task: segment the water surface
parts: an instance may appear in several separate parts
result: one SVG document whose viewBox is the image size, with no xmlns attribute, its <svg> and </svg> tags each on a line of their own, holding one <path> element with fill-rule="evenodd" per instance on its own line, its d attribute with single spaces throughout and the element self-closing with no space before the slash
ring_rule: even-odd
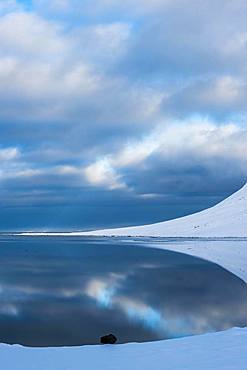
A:
<svg viewBox="0 0 247 370">
<path fill-rule="evenodd" d="M 140 240 L 112 238 L 12 237 L 0 237 L 0 342 L 9 343 L 17 343 L 30 346 L 54 346 L 92 344 L 99 343 L 99 337 L 112 331 L 118 338 L 119 342 L 157 340 L 226 329 L 235 326 L 247 326 L 247 291 L 246 284 L 232 274 L 212 263 L 179 253 L 142 247 Z"/>
</svg>

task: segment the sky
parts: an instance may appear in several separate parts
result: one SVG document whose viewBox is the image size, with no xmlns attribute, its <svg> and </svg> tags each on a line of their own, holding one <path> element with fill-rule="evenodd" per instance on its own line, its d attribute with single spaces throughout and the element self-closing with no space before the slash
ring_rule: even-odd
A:
<svg viewBox="0 0 247 370">
<path fill-rule="evenodd" d="M 78 230 L 148 223 L 179 217 L 211 206 L 235 191 L 246 182 L 247 99 L 247 3 L 243 0 L 138 0 L 134 1 L 102 0 L 0 0 L 0 230 Z"/>
</svg>

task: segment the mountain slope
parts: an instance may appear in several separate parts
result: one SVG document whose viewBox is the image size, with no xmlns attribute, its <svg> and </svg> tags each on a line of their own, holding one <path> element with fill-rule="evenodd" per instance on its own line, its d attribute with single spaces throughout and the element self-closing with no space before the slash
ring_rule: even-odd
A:
<svg viewBox="0 0 247 370">
<path fill-rule="evenodd" d="M 140 236 L 182 237 L 247 237 L 247 183 L 244 187 L 220 203 L 213 207 L 197 213 L 177 219 L 148 225 L 123 228 L 114 229 L 98 230 L 93 232 L 81 233 L 84 235 L 91 235 Z"/>
</svg>

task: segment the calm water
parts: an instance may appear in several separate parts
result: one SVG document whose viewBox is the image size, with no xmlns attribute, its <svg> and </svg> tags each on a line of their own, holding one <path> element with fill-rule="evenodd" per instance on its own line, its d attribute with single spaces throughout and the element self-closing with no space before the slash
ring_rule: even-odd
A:
<svg viewBox="0 0 247 370">
<path fill-rule="evenodd" d="M 247 326 L 247 289 L 245 284 L 235 276 L 214 264 L 195 258 L 177 253 L 142 247 L 140 241 L 100 238 L 26 238 L 0 237 L 0 342 L 24 344 L 30 346 L 53 346 L 91 344 L 99 343 L 99 337 L 112 331 L 118 338 L 119 342 L 136 341 L 145 341 L 170 338 L 224 329 L 235 326 Z"/>
</svg>

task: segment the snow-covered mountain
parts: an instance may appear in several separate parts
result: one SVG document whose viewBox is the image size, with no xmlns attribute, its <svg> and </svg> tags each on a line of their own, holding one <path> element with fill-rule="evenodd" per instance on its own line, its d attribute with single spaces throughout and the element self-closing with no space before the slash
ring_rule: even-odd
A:
<svg viewBox="0 0 247 370">
<path fill-rule="evenodd" d="M 148 225 L 113 229 L 100 230 L 80 234 L 87 235 L 92 235 L 137 236 L 149 236 L 172 237 L 247 237 L 247 183 L 243 188 L 215 206 L 200 212 L 187 216 L 169 221 L 162 222 Z"/>
</svg>

